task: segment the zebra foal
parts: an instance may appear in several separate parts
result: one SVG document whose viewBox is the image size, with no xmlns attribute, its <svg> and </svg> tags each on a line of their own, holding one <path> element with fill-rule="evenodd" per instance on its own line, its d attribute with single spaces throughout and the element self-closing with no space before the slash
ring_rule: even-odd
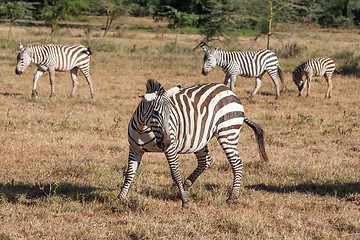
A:
<svg viewBox="0 0 360 240">
<path fill-rule="evenodd" d="M 232 169 L 234 177 L 232 192 L 227 201 L 229 204 L 239 197 L 239 189 L 243 168 L 243 164 L 237 150 L 238 138 L 243 121 L 249 125 L 255 133 L 261 157 L 268 162 L 264 144 L 263 132 L 260 126 L 245 117 L 242 104 L 233 92 L 226 85 L 212 83 L 195 85 L 182 88 L 179 86 L 165 91 L 161 84 L 154 80 L 148 80 L 146 87 L 146 94 L 141 96 L 142 100 L 136 109 L 130 121 L 128 128 L 129 154 L 126 176 L 118 198 L 125 199 L 131 183 L 140 164 L 144 152 L 164 152 L 170 167 L 172 179 L 176 183 L 180 193 L 183 207 L 187 207 L 188 195 L 186 191 L 202 173 L 206 169 L 211 165 L 212 158 L 209 153 L 207 144 L 214 135 L 225 152 Z M 198 165 L 191 175 L 187 178 L 183 184 L 178 165 L 178 154 L 194 153 L 198 161 Z"/>
<path fill-rule="evenodd" d="M 255 77 L 255 88 L 249 97 L 254 97 L 261 85 L 261 79 L 265 72 L 268 72 L 276 88 L 276 100 L 280 96 L 279 85 L 277 74 L 277 72 L 283 85 L 284 83 L 283 74 L 279 64 L 277 56 L 272 51 L 265 49 L 247 52 L 235 51 L 231 52 L 217 48 L 208 50 L 204 47 L 202 47 L 204 53 L 202 74 L 206 76 L 212 68 L 213 69 L 216 65 L 221 67 L 226 74 L 224 84 L 227 85 L 230 79 L 230 89 L 233 91 L 237 75 L 245 77 Z"/>
<path fill-rule="evenodd" d="M 327 91 L 324 98 L 330 98 L 332 89 L 333 88 L 331 76 L 335 70 L 338 74 L 340 72 L 336 70 L 335 63 L 331 58 L 327 57 L 320 57 L 311 59 L 297 67 L 293 72 L 293 82 L 297 85 L 299 92 L 299 97 L 303 94 L 305 83 L 307 87 L 307 96 L 309 96 L 310 91 L 310 87 L 311 81 L 313 76 L 324 76 L 328 86 Z M 303 76 L 305 76 L 305 81 L 304 83 Z"/>
<path fill-rule="evenodd" d="M 92 99 L 94 95 L 93 93 L 92 80 L 89 69 L 91 51 L 90 48 L 80 45 L 59 45 L 49 44 L 45 45 L 37 44 L 31 44 L 24 46 L 20 43 L 19 46 L 19 52 L 17 56 L 17 65 L 15 71 L 16 75 L 21 75 L 28 65 L 32 62 L 37 65 L 37 70 L 33 79 L 32 97 L 36 98 L 38 94 L 36 90 L 37 81 L 42 76 L 44 72 L 49 71 L 51 90 L 50 97 L 54 95 L 54 91 L 55 71 L 70 71 L 73 84 L 72 92 L 69 97 L 73 97 L 77 87 L 78 82 L 77 79 L 77 74 L 79 69 L 84 74 L 89 86 Z"/>
</svg>

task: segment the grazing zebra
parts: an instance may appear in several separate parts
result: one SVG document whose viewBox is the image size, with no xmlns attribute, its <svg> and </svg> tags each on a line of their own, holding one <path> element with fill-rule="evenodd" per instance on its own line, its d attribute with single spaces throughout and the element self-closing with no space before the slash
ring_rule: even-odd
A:
<svg viewBox="0 0 360 240">
<path fill-rule="evenodd" d="M 282 83 L 284 85 L 283 74 L 279 64 L 277 56 L 271 51 L 265 49 L 247 52 L 234 51 L 230 52 L 218 48 L 207 50 L 203 46 L 203 50 L 205 53 L 202 74 L 206 76 L 209 72 L 212 69 L 218 64 L 226 74 L 224 84 L 227 85 L 230 78 L 230 89 L 233 91 L 237 74 L 244 77 L 255 77 L 256 81 L 254 90 L 249 97 L 254 97 L 261 85 L 261 79 L 265 72 L 267 71 L 274 83 L 276 88 L 276 99 L 280 96 L 279 87 L 279 83 L 277 77 L 277 72 L 278 72 Z"/>
<path fill-rule="evenodd" d="M 55 71 L 70 71 L 73 84 L 72 92 L 69 97 L 73 97 L 77 87 L 78 82 L 77 79 L 77 74 L 79 69 L 85 76 L 90 89 L 91 97 L 94 97 L 93 91 L 92 82 L 89 70 L 90 56 L 92 53 L 90 48 L 80 45 L 59 45 L 49 44 L 45 45 L 37 44 L 31 44 L 24 46 L 20 43 L 19 48 L 19 52 L 17 58 L 16 74 L 21 75 L 28 65 L 33 61 L 37 66 L 37 71 L 33 79 L 32 97 L 37 97 L 38 94 L 36 90 L 37 81 L 42 76 L 44 72 L 49 71 L 51 88 L 51 93 L 50 97 L 54 95 L 54 89 Z"/>
<path fill-rule="evenodd" d="M 180 192 L 183 206 L 187 207 L 188 198 L 186 190 L 190 187 L 203 171 L 208 168 L 212 161 L 207 145 L 214 135 L 225 152 L 233 171 L 234 177 L 232 192 L 227 202 L 231 203 L 239 197 L 239 188 L 243 169 L 243 165 L 237 151 L 237 144 L 241 126 L 243 122 L 249 125 L 255 133 L 261 156 L 264 160 L 268 161 L 264 145 L 263 132 L 260 126 L 244 117 L 243 107 L 240 101 L 230 89 L 222 84 L 211 83 L 195 85 L 183 88 L 179 86 L 165 91 L 161 84 L 154 80 L 148 80 L 146 87 L 146 94 L 141 96 L 142 100 L 136 109 L 130 121 L 128 129 L 129 152 L 128 165 L 125 180 L 118 198 L 125 199 L 128 191 L 144 152 L 164 152 L 169 164 L 172 177 Z M 178 165 L 178 153 L 195 153 L 198 161 L 198 166 L 183 184 Z"/>
<path fill-rule="evenodd" d="M 311 59 L 297 67 L 293 72 L 293 80 L 297 86 L 299 90 L 299 96 L 301 96 L 305 88 L 304 87 L 305 83 L 307 85 L 307 97 L 309 94 L 311 81 L 313 76 L 324 76 L 327 82 L 328 86 L 325 98 L 331 98 L 332 84 L 331 77 L 335 69 L 337 73 L 341 73 L 336 70 L 335 63 L 331 58 L 327 57 L 320 57 L 316 58 Z M 305 82 L 304 82 L 302 78 L 305 74 Z"/>
</svg>

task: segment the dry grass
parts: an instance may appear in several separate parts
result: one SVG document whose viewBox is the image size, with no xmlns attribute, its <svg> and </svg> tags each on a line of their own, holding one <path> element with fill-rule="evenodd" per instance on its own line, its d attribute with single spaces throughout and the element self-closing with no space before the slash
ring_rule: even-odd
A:
<svg viewBox="0 0 360 240">
<path fill-rule="evenodd" d="M 302 47 L 301 55 L 279 60 L 284 69 L 288 88 L 278 101 L 274 100 L 274 89 L 269 77 L 265 76 L 258 96 L 252 102 L 246 98 L 254 86 L 254 79 L 238 78 L 235 93 L 242 99 L 247 117 L 263 125 L 270 164 L 264 165 L 260 161 L 252 131 L 245 126 L 240 137 L 239 151 L 245 164 L 239 205 L 227 205 L 225 201 L 232 185 L 232 173 L 222 150 L 214 140 L 209 143 L 215 163 L 196 182 L 190 192 L 191 209 L 182 209 L 177 190 L 173 184 L 165 157 L 161 154 L 146 154 L 128 195 L 129 201 L 115 205 L 110 201 L 119 193 L 127 163 L 127 125 L 139 101 L 138 95 L 144 92 L 146 79 L 155 78 L 168 89 L 180 83 L 187 85 L 203 82 L 223 82 L 224 75 L 218 67 L 206 77 L 201 76 L 202 52 L 190 50 L 201 40 L 202 36 L 138 31 L 113 32 L 103 40 L 101 30 L 93 30 L 86 37 L 85 30 L 78 28 L 62 30 L 58 43 L 78 43 L 88 39 L 94 44 L 104 43 L 103 50 L 115 46 L 112 51 L 98 51 L 93 55 L 91 70 L 94 79 L 95 99 L 91 99 L 85 79 L 82 75 L 75 99 L 67 98 L 71 90 L 70 73 L 57 73 L 55 83 L 56 96 L 49 99 L 50 88 L 47 74 L 40 79 L 38 86 L 39 98 L 34 101 L 30 97 L 35 66 L 29 67 L 21 77 L 14 74 L 17 42 L 27 43 L 38 41 L 49 42 L 48 29 L 41 27 L 14 27 L 13 38 L 0 52 L 0 154 L 0 239 L 240 239 L 360 239 L 360 182 L 359 79 L 351 75 L 334 75 L 333 97 L 329 100 L 324 99 L 326 88 L 324 79 L 318 78 L 313 82 L 311 98 L 299 98 L 290 74 L 294 66 L 310 57 L 321 55 L 334 56 L 345 49 L 350 51 L 358 49 L 360 35 L 355 32 L 326 32 L 315 29 L 306 32 L 295 26 L 292 32 L 283 32 L 282 37 L 271 42 L 275 49 L 295 42 Z M 183 177 L 187 177 L 197 164 L 193 155 L 180 155 L 180 166 Z M 265 38 L 255 42 L 246 36 L 239 39 L 239 48 L 246 50 L 265 47 Z M 136 19 L 135 25 L 154 26 L 150 19 Z M 0 38 L 6 38 L 6 24 L 0 26 Z M 126 19 L 125 24 L 131 25 L 133 19 Z"/>
</svg>

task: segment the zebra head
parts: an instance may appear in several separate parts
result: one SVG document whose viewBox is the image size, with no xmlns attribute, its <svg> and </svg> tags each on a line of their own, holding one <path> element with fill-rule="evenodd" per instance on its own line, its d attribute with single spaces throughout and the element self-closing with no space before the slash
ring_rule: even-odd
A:
<svg viewBox="0 0 360 240">
<path fill-rule="evenodd" d="M 172 104 L 170 98 L 174 95 L 180 91 L 181 85 L 178 86 L 165 91 L 161 84 L 154 80 L 148 80 L 147 85 L 147 93 L 139 96 L 143 99 L 142 101 L 144 105 L 142 113 L 144 120 L 145 125 L 151 128 L 155 136 L 158 147 L 165 151 L 171 145 L 170 130 L 170 121 Z"/>
<path fill-rule="evenodd" d="M 292 74 L 293 74 L 293 80 L 294 82 L 297 86 L 299 91 L 301 91 L 302 90 L 304 86 L 304 82 L 302 78 L 302 76 L 303 75 L 299 74 L 299 72 L 295 70 Z"/>
<path fill-rule="evenodd" d="M 28 65 L 29 65 L 31 61 L 29 49 L 26 47 L 24 47 L 20 42 L 19 47 L 19 52 L 17 56 L 17 65 L 15 71 L 15 72 L 17 75 L 21 75 Z"/>
<path fill-rule="evenodd" d="M 206 50 L 206 48 L 204 47 L 202 47 L 203 51 L 204 51 L 205 55 L 203 59 L 204 64 L 203 65 L 202 73 L 205 77 L 209 72 L 209 71 L 215 67 L 217 62 L 216 58 L 214 53 L 215 53 L 217 49 L 211 50 Z"/>
</svg>

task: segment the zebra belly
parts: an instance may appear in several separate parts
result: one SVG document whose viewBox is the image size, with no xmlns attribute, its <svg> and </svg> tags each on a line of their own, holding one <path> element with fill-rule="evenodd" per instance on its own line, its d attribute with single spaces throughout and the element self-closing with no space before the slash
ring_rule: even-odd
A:
<svg viewBox="0 0 360 240">
<path fill-rule="evenodd" d="M 49 70 L 49 67 L 44 65 L 37 65 L 38 70 L 44 71 L 45 72 Z"/>
<path fill-rule="evenodd" d="M 163 152 L 163 149 L 160 149 L 157 145 L 156 139 L 154 134 L 152 132 L 144 134 L 140 134 L 136 132 L 132 132 L 134 133 L 128 135 L 128 139 L 129 143 L 135 151 L 142 152 Z"/>
<path fill-rule="evenodd" d="M 55 69 L 55 71 L 60 72 L 65 72 L 70 70 L 67 69 Z"/>
</svg>

